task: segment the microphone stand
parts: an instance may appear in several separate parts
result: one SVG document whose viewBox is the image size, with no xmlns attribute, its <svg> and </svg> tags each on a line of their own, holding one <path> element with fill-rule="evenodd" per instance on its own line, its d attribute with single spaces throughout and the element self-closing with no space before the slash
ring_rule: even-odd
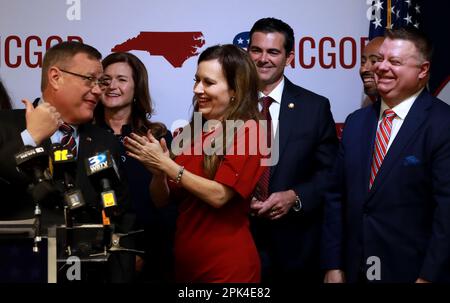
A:
<svg viewBox="0 0 450 303">
<path fill-rule="evenodd" d="M 143 229 L 135 231 L 132 231 L 128 233 L 111 233 L 110 243 L 110 247 L 109 248 L 105 248 L 104 252 L 90 255 L 92 257 L 100 256 L 104 255 L 108 259 L 112 252 L 128 252 L 136 254 L 145 254 L 145 251 L 141 250 L 132 249 L 124 247 L 121 246 L 120 241 L 121 239 L 129 236 L 133 236 L 144 231 Z"/>
<path fill-rule="evenodd" d="M 36 202 L 35 205 L 34 215 L 35 219 L 34 228 L 34 235 L 33 252 L 37 253 L 39 252 L 39 248 L 38 244 L 42 241 L 41 232 L 41 219 L 40 221 L 41 215 L 41 210 L 40 206 L 38 202 Z"/>
</svg>

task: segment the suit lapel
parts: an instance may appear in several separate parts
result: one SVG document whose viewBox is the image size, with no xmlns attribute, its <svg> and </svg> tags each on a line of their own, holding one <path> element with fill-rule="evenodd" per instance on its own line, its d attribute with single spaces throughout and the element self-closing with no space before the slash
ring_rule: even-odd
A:
<svg viewBox="0 0 450 303">
<path fill-rule="evenodd" d="M 364 175 L 363 184 L 363 189 L 367 194 L 369 190 L 370 174 L 371 166 L 373 154 L 375 137 L 378 124 L 379 115 L 381 104 L 382 103 L 378 101 L 372 106 L 365 119 L 361 128 L 360 141 L 361 139 L 361 166 L 364 170 L 363 177 Z"/>
<path fill-rule="evenodd" d="M 280 113 L 279 113 L 277 133 L 276 132 L 274 146 L 277 146 L 278 142 L 278 154 L 280 159 L 286 147 L 290 134 L 291 130 L 294 125 L 299 125 L 297 124 L 295 118 L 299 116 L 295 114 L 299 110 L 298 95 L 295 90 L 292 83 L 285 77 L 285 81 L 280 107 Z M 271 175 L 275 173 L 277 166 L 272 166 Z M 294 108 L 289 108 L 290 103 L 294 104 Z"/>
<path fill-rule="evenodd" d="M 378 188 L 382 185 L 392 168 L 399 163 L 399 159 L 398 159 L 406 145 L 410 142 L 418 128 L 424 123 L 428 115 L 428 108 L 432 105 L 431 101 L 428 97 L 427 92 L 423 91 L 417 98 L 407 115 L 397 135 L 391 145 L 385 157 L 374 181 L 369 198 L 376 192 Z"/>
<path fill-rule="evenodd" d="M 80 125 L 78 129 L 79 133 L 79 137 L 78 156 L 79 161 L 83 161 L 88 157 L 92 156 L 95 152 L 94 153 L 94 148 L 92 136 L 89 131 L 89 130 L 86 125 Z M 84 165 L 84 162 L 80 164 Z"/>
</svg>

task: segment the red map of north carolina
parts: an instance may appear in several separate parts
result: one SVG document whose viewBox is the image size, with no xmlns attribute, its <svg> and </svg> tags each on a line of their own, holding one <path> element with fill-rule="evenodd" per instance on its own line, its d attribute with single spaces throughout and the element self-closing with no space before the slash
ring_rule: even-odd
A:
<svg viewBox="0 0 450 303">
<path fill-rule="evenodd" d="M 185 61 L 191 57 L 198 55 L 198 50 L 206 43 L 202 32 L 140 32 L 139 35 L 113 47 L 110 51 L 114 52 L 136 50 L 141 50 L 149 52 L 150 55 L 162 56 L 175 68 L 181 67 Z"/>
</svg>

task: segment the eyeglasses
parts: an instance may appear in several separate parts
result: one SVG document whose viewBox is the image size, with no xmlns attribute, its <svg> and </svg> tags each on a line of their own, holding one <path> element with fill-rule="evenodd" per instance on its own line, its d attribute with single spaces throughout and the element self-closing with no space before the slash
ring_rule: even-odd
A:
<svg viewBox="0 0 450 303">
<path fill-rule="evenodd" d="M 65 70 L 63 69 L 58 69 L 61 71 L 68 74 L 79 77 L 85 80 L 89 87 L 92 88 L 97 85 L 98 85 L 101 90 L 105 90 L 109 85 L 110 83 L 111 82 L 104 79 L 97 79 L 97 78 L 93 76 L 89 76 L 83 75 Z"/>
</svg>

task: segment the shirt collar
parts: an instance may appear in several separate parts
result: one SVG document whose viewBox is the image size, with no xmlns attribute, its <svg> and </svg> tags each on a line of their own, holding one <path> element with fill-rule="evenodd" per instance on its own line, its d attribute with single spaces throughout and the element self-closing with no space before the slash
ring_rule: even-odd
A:
<svg viewBox="0 0 450 303">
<path fill-rule="evenodd" d="M 423 88 L 411 96 L 400 102 L 399 104 L 392 108 L 396 115 L 399 119 L 404 120 L 406 117 L 416 99 L 421 92 L 422 92 Z M 386 109 L 389 109 L 389 106 L 382 99 L 381 103 L 381 107 L 379 120 L 380 119 L 382 119 L 382 115 Z"/>
<path fill-rule="evenodd" d="M 272 98 L 274 101 L 275 102 L 279 104 L 281 103 L 282 95 L 284 87 L 284 83 L 285 81 L 283 76 L 282 79 L 278 85 L 270 92 L 268 96 Z M 266 96 L 260 91 L 259 90 L 258 95 L 259 99 Z"/>
<path fill-rule="evenodd" d="M 68 122 L 68 126 L 69 125 L 73 128 L 74 132 L 73 130 L 73 135 L 75 138 L 78 134 L 78 125 L 69 124 Z M 43 97 L 44 96 L 41 96 L 37 104 L 40 105 L 38 104 L 44 103 L 46 102 Z"/>
</svg>

